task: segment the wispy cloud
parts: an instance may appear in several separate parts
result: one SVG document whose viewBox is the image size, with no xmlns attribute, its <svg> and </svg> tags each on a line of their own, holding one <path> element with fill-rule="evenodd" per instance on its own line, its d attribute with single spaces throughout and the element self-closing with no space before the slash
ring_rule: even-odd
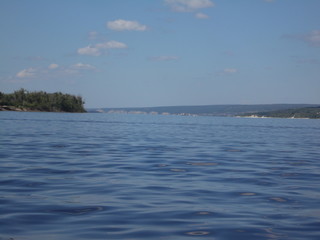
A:
<svg viewBox="0 0 320 240">
<path fill-rule="evenodd" d="M 92 65 L 88 64 L 81 63 L 78 63 L 71 65 L 67 67 L 62 68 L 61 74 L 76 75 L 82 74 L 86 72 L 98 71 L 97 70 L 97 68 Z"/>
<path fill-rule="evenodd" d="M 53 63 L 49 65 L 48 68 L 51 69 L 56 69 L 60 66 L 57 64 Z"/>
<path fill-rule="evenodd" d="M 208 19 L 209 17 L 209 16 L 203 13 L 199 12 L 200 13 L 196 13 L 195 16 L 196 18 L 201 19 Z"/>
<path fill-rule="evenodd" d="M 127 45 L 121 42 L 113 41 L 114 40 L 105 42 L 101 43 L 98 43 L 92 46 L 93 45 L 91 45 L 81 48 L 78 49 L 77 52 L 80 55 L 99 56 L 103 54 L 106 54 L 108 49 L 116 49 L 127 48 Z"/>
<path fill-rule="evenodd" d="M 320 30 L 313 30 L 312 32 L 303 36 L 304 41 L 310 44 L 310 45 L 320 47 Z"/>
<path fill-rule="evenodd" d="M 145 31 L 147 30 L 147 26 L 139 23 L 140 22 L 135 21 L 131 21 L 120 19 L 113 21 L 108 21 L 107 24 L 107 28 L 112 30 L 119 31 Z"/>
<path fill-rule="evenodd" d="M 95 40 L 99 37 L 99 33 L 95 31 L 92 31 L 88 33 L 88 39 L 91 40 Z"/>
<path fill-rule="evenodd" d="M 96 66 L 95 68 L 93 65 L 81 63 L 77 63 L 70 66 L 71 69 L 82 70 L 96 70 Z"/>
<path fill-rule="evenodd" d="M 98 71 L 97 70 L 97 68 L 92 65 L 89 64 L 79 63 L 74 64 L 65 66 L 61 66 L 55 63 L 53 63 L 46 67 L 32 67 L 24 69 L 15 74 L 15 77 L 9 77 L 10 81 L 13 82 L 24 81 L 37 80 L 41 79 L 41 80 L 54 78 L 73 75 L 80 75 L 86 72 Z"/>
<path fill-rule="evenodd" d="M 316 47 L 320 47 L 320 30 L 314 30 L 310 32 L 311 33 L 296 35 L 284 35 L 285 38 L 290 38 L 300 40 L 305 42 L 311 46 Z"/>
<path fill-rule="evenodd" d="M 26 58 L 26 60 L 31 61 L 46 61 L 47 59 L 41 56 L 30 56 Z"/>
<path fill-rule="evenodd" d="M 28 69 L 24 69 L 18 72 L 16 75 L 17 78 L 27 78 L 34 77 L 36 75 L 37 71 L 35 68 L 26 68 Z"/>
<path fill-rule="evenodd" d="M 174 61 L 180 59 L 176 56 L 153 56 L 155 57 L 150 57 L 149 60 L 154 61 Z"/>
<path fill-rule="evenodd" d="M 179 12 L 192 12 L 197 11 L 200 9 L 212 7 L 214 6 L 214 3 L 212 1 L 208 0 L 165 0 L 165 3 L 170 7 L 172 11 Z"/>
<path fill-rule="evenodd" d="M 223 71 L 223 73 L 228 74 L 233 74 L 238 72 L 238 70 L 234 68 L 225 68 Z"/>
<path fill-rule="evenodd" d="M 98 48 L 94 47 L 93 47 L 90 45 L 82 48 L 80 48 L 78 49 L 77 52 L 79 55 L 85 55 L 96 56 L 100 56 L 101 54 L 101 52 Z"/>
<path fill-rule="evenodd" d="M 223 51 L 222 54 L 228 56 L 233 56 L 236 54 L 234 52 L 230 50 L 225 50 L 227 51 Z"/>
<path fill-rule="evenodd" d="M 226 68 L 220 71 L 216 72 L 216 75 L 221 76 L 233 75 L 238 73 L 239 72 L 238 69 L 234 68 Z"/>
<path fill-rule="evenodd" d="M 320 63 L 319 59 L 315 58 L 307 58 L 299 56 L 292 56 L 293 60 L 298 64 L 318 64 Z"/>
<path fill-rule="evenodd" d="M 121 42 L 115 41 L 111 40 L 113 41 L 103 42 L 105 43 L 99 43 L 95 45 L 97 47 L 95 48 L 102 49 L 116 49 L 127 48 L 127 45 Z"/>
</svg>

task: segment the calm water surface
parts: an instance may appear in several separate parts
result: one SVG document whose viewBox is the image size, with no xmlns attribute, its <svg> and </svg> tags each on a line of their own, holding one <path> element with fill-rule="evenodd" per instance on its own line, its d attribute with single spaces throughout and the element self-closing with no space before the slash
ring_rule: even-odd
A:
<svg viewBox="0 0 320 240">
<path fill-rule="evenodd" d="M 320 120 L 294 119 L 259 119 L 169 116 L 99 114 L 76 114 L 0 112 L 0 240 L 20 240 L 123 239 L 164 239 L 265 240 L 320 239 Z"/>
</svg>

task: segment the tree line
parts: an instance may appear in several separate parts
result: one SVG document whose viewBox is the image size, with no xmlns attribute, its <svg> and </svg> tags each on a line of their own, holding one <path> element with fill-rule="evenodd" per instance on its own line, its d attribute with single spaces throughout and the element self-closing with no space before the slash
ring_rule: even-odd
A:
<svg viewBox="0 0 320 240">
<path fill-rule="evenodd" d="M 64 94 L 60 92 L 50 93 L 45 92 L 41 91 L 30 92 L 24 89 L 21 89 L 8 94 L 0 92 L 0 106 L 8 106 L 22 109 L 27 110 L 36 111 L 59 112 L 86 112 L 84 108 L 84 102 L 81 96 L 76 96 L 68 94 Z"/>
<path fill-rule="evenodd" d="M 263 112 L 254 114 L 260 117 L 266 117 L 285 118 L 305 118 L 320 119 L 320 106 L 316 107 L 310 107 L 306 108 L 290 109 L 283 110 L 268 112 Z"/>
</svg>

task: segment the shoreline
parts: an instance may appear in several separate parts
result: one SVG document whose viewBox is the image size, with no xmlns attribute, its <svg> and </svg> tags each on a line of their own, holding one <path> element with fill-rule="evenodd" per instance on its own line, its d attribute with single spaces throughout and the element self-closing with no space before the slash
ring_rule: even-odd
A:
<svg viewBox="0 0 320 240">
<path fill-rule="evenodd" d="M 43 112 L 60 113 L 88 113 L 87 111 L 83 112 L 73 112 L 57 111 L 45 111 L 34 109 L 19 107 L 12 106 L 0 105 L 0 112 L 6 111 L 7 112 Z"/>
<path fill-rule="evenodd" d="M 270 119 L 319 119 L 317 118 L 306 118 L 290 117 L 271 117 L 263 116 L 252 115 L 248 116 L 236 116 L 234 117 L 243 118 L 257 118 L 261 119 L 265 118 Z"/>
<path fill-rule="evenodd" d="M 250 115 L 243 116 L 237 115 L 227 115 L 223 116 L 217 115 L 218 116 L 212 115 L 191 114 L 189 113 L 172 114 L 165 112 L 167 113 L 157 113 L 151 112 L 153 113 L 143 112 L 118 112 L 114 111 L 106 112 L 92 112 L 88 111 L 82 112 L 74 112 L 54 111 L 43 111 L 39 110 L 20 107 L 1 105 L 0 106 L 0 112 L 4 111 L 11 112 L 42 112 L 63 113 L 94 113 L 115 114 L 130 114 L 151 115 L 163 115 L 186 116 L 190 116 L 194 117 L 197 116 L 204 116 L 221 117 L 225 117 L 246 118 L 255 118 L 264 119 L 262 118 L 275 119 L 319 119 L 317 118 L 309 118 L 289 117 L 270 117 L 266 116 Z"/>
<path fill-rule="evenodd" d="M 33 110 L 25 108 L 21 108 L 13 106 L 9 106 L 3 105 L 1 106 L 0 107 L 0 111 L 11 111 L 24 112 L 33 111 Z"/>
</svg>

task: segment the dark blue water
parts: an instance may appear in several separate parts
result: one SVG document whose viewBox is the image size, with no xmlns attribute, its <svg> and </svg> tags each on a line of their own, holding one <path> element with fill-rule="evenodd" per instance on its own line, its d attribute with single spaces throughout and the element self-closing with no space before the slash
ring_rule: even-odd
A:
<svg viewBox="0 0 320 240">
<path fill-rule="evenodd" d="M 196 239 L 234 240 L 320 239 L 320 121 L 303 119 L 257 119 L 167 116 L 99 114 L 76 114 L 0 112 L 0 240 L 32 240 L 109 239 Z"/>
</svg>

